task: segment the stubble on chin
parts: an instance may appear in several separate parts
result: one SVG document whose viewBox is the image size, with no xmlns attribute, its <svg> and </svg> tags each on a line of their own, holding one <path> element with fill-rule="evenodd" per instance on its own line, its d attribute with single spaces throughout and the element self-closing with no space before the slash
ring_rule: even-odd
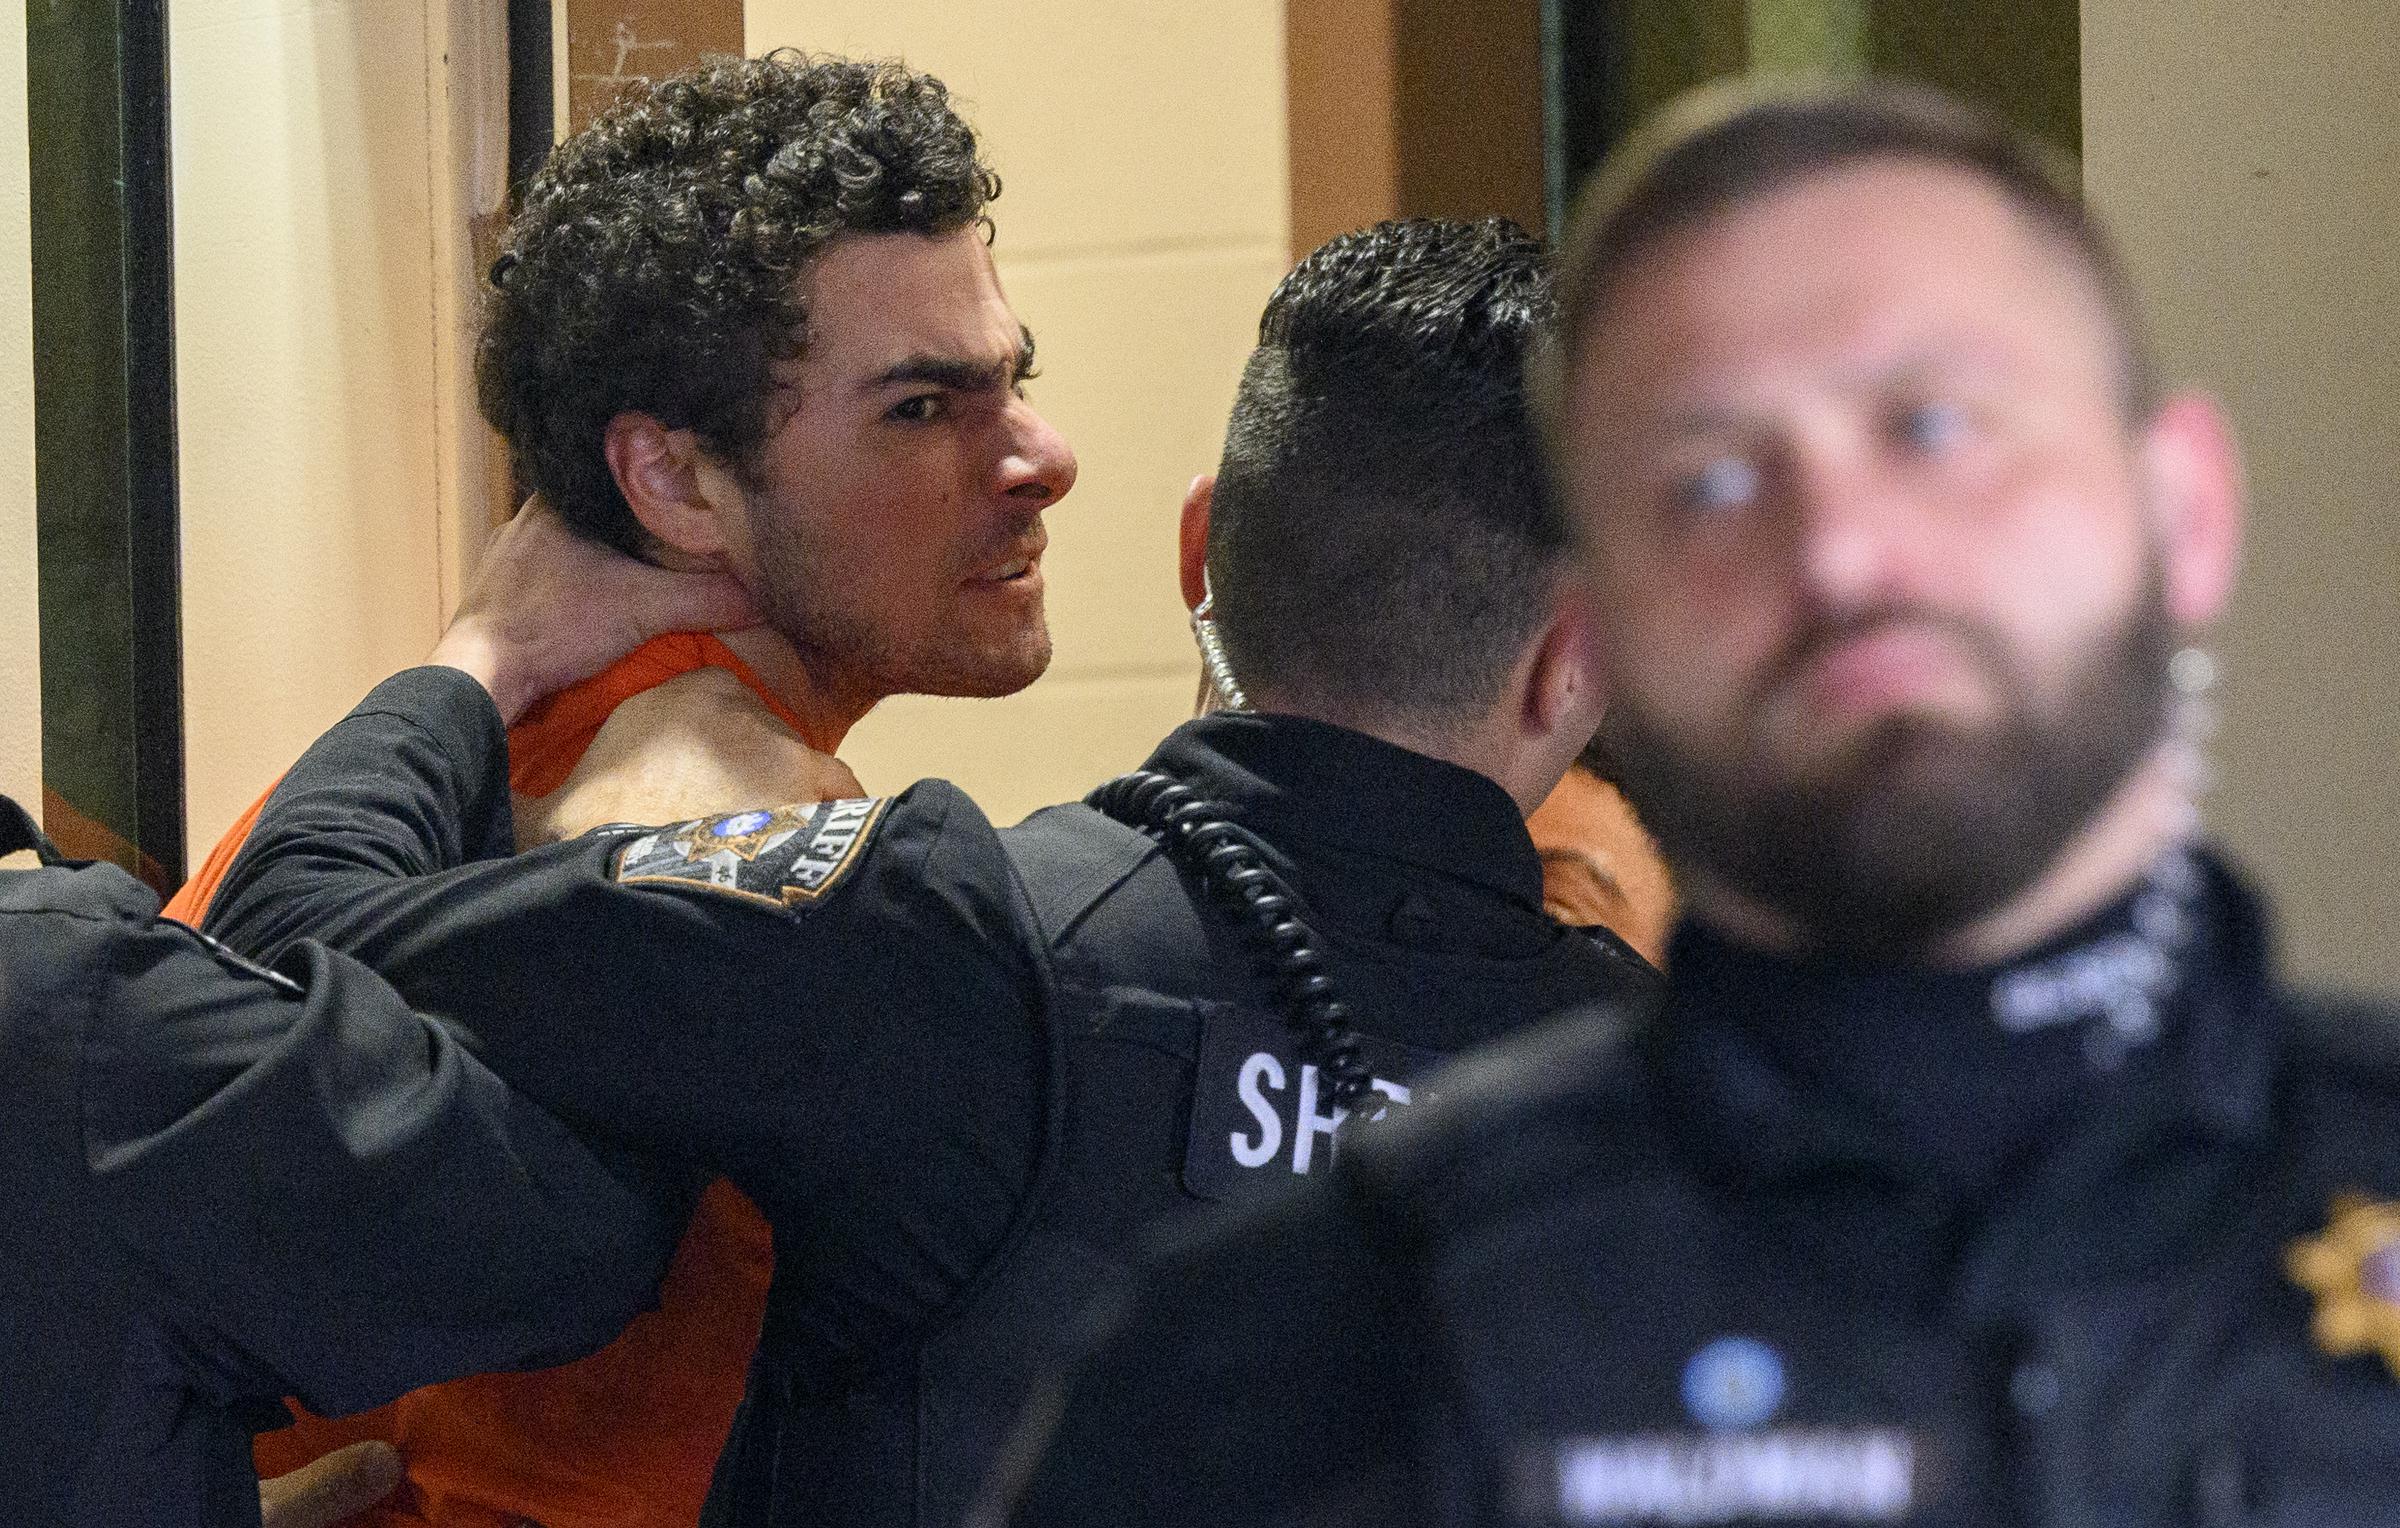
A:
<svg viewBox="0 0 2400 1528">
<path fill-rule="evenodd" d="M 1046 672 L 1054 654 L 1047 626 L 1038 622 L 1034 630 L 999 648 L 974 656 L 970 662 L 955 661 L 966 655 L 954 650 L 949 671 L 938 681 L 945 687 L 926 692 L 966 697 L 999 698 L 1016 693 L 1030 686 Z"/>
<path fill-rule="evenodd" d="M 885 673 L 893 688 L 887 693 L 914 693 L 963 698 L 1003 698 L 1028 688 L 1046 672 L 1053 658 L 1053 643 L 1045 618 L 1038 616 L 1029 623 L 998 637 L 952 632 L 922 644 L 915 652 L 891 654 Z"/>
</svg>

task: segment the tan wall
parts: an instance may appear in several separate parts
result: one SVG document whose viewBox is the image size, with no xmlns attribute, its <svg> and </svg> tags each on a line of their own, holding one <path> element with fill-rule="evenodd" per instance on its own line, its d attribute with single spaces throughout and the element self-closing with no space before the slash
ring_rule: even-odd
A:
<svg viewBox="0 0 2400 1528">
<path fill-rule="evenodd" d="M 2174 369 L 2219 388 L 2243 430 L 2255 493 L 2244 590 L 2222 643 L 2228 723 L 2211 817 L 2278 897 L 2287 947 L 2303 975 L 2400 986 L 2400 780 L 2400 512 L 2400 255 L 2400 181 L 2390 157 L 2400 133 L 2400 33 L 2388 0 L 2321 0 L 2269 7 L 2246 0 L 2113 0 L 2083 7 L 2084 159 L 2087 185 L 2122 237 Z"/>
<path fill-rule="evenodd" d="M 189 824 L 195 861 L 240 809 L 376 680 L 419 659 L 433 641 L 461 554 L 444 516 L 458 484 L 477 475 L 439 436 L 458 422 L 451 367 L 461 322 L 436 237 L 437 211 L 455 204 L 448 168 L 478 151 L 446 126 L 443 57 L 464 47 L 449 35 L 446 3 L 191 0 L 170 9 Z"/>
<path fill-rule="evenodd" d="M 857 55 L 896 54 L 946 80 L 979 130 L 1006 185 L 995 212 L 999 266 L 1011 300 L 1039 337 L 1042 371 L 1032 395 L 1080 453 L 1081 483 L 1053 514 L 1047 571 L 1057 655 L 1049 675 L 1025 693 L 1000 702 L 896 698 L 859 727 L 844 754 L 871 789 L 934 773 L 958 779 L 999 821 L 1076 794 L 1141 760 L 1152 743 L 1188 714 L 1198 673 L 1175 584 L 1175 512 L 1190 476 L 1215 465 L 1232 390 L 1266 296 L 1287 264 L 1283 14 L 1281 0 L 1222 0 L 1202 7 L 1141 0 L 748 0 L 748 49 L 793 45 Z"/>
<path fill-rule="evenodd" d="M 40 766 L 30 290 L 25 28 L 21 25 L 0 26 L 0 790 L 39 812 Z"/>
</svg>

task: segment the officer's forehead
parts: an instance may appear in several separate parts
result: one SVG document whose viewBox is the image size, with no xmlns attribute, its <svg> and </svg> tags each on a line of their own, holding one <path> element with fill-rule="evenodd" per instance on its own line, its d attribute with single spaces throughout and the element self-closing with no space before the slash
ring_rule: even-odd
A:
<svg viewBox="0 0 2400 1528">
<path fill-rule="evenodd" d="M 2065 237 L 2044 227 L 1986 177 L 1927 161 L 1871 161 L 1824 171 L 1655 237 L 1627 257 L 1571 335 L 1563 426 L 1569 439 L 1709 407 L 1716 393 L 1805 373 L 1830 384 L 1852 373 L 1925 366 L 1954 351 L 1961 360 L 2012 353 L 2114 368 L 2116 331 L 2099 277 Z"/>
</svg>

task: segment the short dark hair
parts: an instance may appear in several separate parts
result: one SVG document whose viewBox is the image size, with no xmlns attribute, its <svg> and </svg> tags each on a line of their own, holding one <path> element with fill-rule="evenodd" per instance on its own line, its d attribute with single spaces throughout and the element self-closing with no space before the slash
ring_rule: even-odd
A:
<svg viewBox="0 0 2400 1528">
<path fill-rule="evenodd" d="M 495 266 L 476 363 L 482 413 L 508 440 L 520 485 L 544 493 L 577 531 L 637 554 L 648 542 L 613 478 L 601 450 L 607 421 L 629 409 L 696 433 L 711 453 L 737 468 L 749 464 L 764 438 L 774 365 L 802 353 L 809 319 L 799 279 L 828 244 L 845 234 L 950 234 L 980 222 L 999 185 L 939 80 L 892 61 L 857 61 L 782 50 L 754 60 L 717 61 L 636 92 L 559 146 L 531 183 Z"/>
<path fill-rule="evenodd" d="M 1670 105 L 1608 158 L 1580 194 L 1559 259 L 1560 342 L 1547 359 L 1535 389 L 1545 422 L 1555 425 L 1583 334 L 1629 265 L 1663 238 L 1764 199 L 1804 180 L 1871 161 L 1913 161 L 1965 172 L 1995 189 L 2035 228 L 2073 255 L 2091 278 L 2109 315 L 2118 354 L 2120 395 L 2128 419 L 2147 416 L 2159 398 L 2155 360 L 2137 299 L 2116 251 L 2086 206 L 2064 160 L 1997 117 L 1929 87 L 1886 80 L 1839 85 L 1743 81 L 1706 86 Z"/>
<path fill-rule="evenodd" d="M 1505 218 L 1471 222 L 1401 219 L 1337 237 L 1301 261 L 1271 295 L 1233 407 L 1211 510 L 1208 562 L 1221 638 L 1244 688 L 1437 726 L 1491 701 L 1522 648 L 1548 616 L 1550 584 L 1573 539 L 1550 497 L 1526 394 L 1525 358 L 1554 315 L 1546 248 Z"/>
</svg>

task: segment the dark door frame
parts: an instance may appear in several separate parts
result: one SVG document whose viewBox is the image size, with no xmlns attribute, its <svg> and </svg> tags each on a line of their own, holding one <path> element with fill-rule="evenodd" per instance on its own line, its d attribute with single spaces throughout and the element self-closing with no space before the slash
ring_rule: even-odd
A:
<svg viewBox="0 0 2400 1528">
<path fill-rule="evenodd" d="M 26 19 L 36 507 L 45 828 L 73 855 L 118 861 L 164 892 L 182 881 L 185 863 L 182 670 L 166 0 L 30 0 Z"/>
</svg>

